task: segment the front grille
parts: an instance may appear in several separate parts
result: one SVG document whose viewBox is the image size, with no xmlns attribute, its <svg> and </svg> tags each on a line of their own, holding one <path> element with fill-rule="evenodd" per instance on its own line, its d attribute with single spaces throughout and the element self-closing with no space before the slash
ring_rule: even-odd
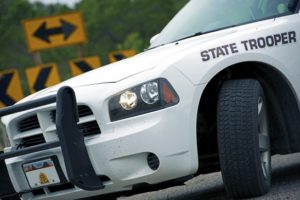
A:
<svg viewBox="0 0 300 200">
<path fill-rule="evenodd" d="M 94 120 L 94 121 L 85 122 L 85 123 L 78 124 L 78 128 L 81 133 L 85 136 L 89 136 L 99 134 L 101 133 L 101 131 L 97 123 L 98 122 Z M 83 105 L 79 105 L 81 106 L 78 106 L 78 112 L 79 118 L 88 116 L 93 115 L 93 113 L 91 109 L 87 106 Z M 52 110 L 51 113 L 50 112 L 52 122 L 55 123 L 56 117 L 56 111 L 54 110 Z"/>
<path fill-rule="evenodd" d="M 79 117 L 83 117 L 93 115 L 93 113 L 91 109 L 87 106 L 83 105 L 79 105 L 78 108 L 78 113 Z M 52 122 L 55 123 L 56 119 L 56 110 L 52 110 L 51 113 L 50 112 Z"/>
<path fill-rule="evenodd" d="M 45 143 L 45 140 L 42 134 L 38 134 L 40 135 L 37 135 L 26 137 L 22 139 L 22 145 L 23 147 L 27 147 L 34 146 L 40 144 Z"/>
<path fill-rule="evenodd" d="M 89 136 L 99 134 L 101 133 L 101 131 L 97 123 L 98 122 L 94 120 L 94 121 L 85 122 L 85 123 L 78 124 L 78 128 L 81 133 L 85 136 Z M 83 105 L 79 105 L 78 108 L 78 112 L 79 118 L 93 115 L 93 113 L 91 109 L 87 106 Z M 55 123 L 56 119 L 56 110 L 52 110 L 51 113 L 50 112 L 52 122 Z"/>
<path fill-rule="evenodd" d="M 91 121 L 89 122 L 83 123 L 78 125 L 78 128 L 81 133 L 85 136 L 89 136 L 99 134 L 101 133 L 100 129 L 96 121 Z"/>
<path fill-rule="evenodd" d="M 79 107 L 78 105 L 78 111 L 79 117 L 90 116 L 88 115 L 93 115 L 93 113 L 89 107 L 84 105 L 80 105 Z"/>
<path fill-rule="evenodd" d="M 17 129 L 19 132 L 20 136 L 17 137 L 20 139 L 16 139 L 17 144 L 21 145 L 23 147 L 29 147 L 44 143 L 46 142 L 39 123 L 37 116 L 37 114 L 24 118 L 17 123 Z M 88 116 L 92 116 L 90 118 L 86 118 L 81 120 L 78 124 L 78 128 L 81 133 L 85 136 L 87 136 L 96 135 L 101 133 L 101 131 L 95 118 L 91 109 L 87 106 L 83 105 L 79 105 L 78 108 L 78 113 L 80 118 Z M 56 120 L 56 110 L 51 110 L 50 113 L 50 119 L 54 124 Z M 26 134 L 32 133 L 31 136 L 22 136 L 23 132 L 27 132 Z M 39 127 L 40 131 L 38 129 Z M 47 134 L 49 133 L 44 133 Z"/>
<path fill-rule="evenodd" d="M 19 132 L 24 132 L 35 129 L 40 128 L 40 126 L 38 120 L 37 115 L 33 115 L 33 116 L 28 117 L 24 119 L 19 122 L 17 127 Z"/>
</svg>

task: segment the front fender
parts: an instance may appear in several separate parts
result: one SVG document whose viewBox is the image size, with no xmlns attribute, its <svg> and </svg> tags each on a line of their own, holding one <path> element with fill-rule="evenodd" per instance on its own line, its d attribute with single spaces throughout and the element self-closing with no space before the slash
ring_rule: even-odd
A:
<svg viewBox="0 0 300 200">
<path fill-rule="evenodd" d="M 248 62 L 257 62 L 265 64 L 273 67 L 277 69 L 281 73 L 285 76 L 289 75 L 289 71 L 285 65 L 277 59 L 266 54 L 259 53 L 255 52 L 251 52 L 249 53 L 241 53 L 230 56 L 221 60 L 215 60 L 207 62 L 204 62 L 201 60 L 200 53 L 197 53 L 197 55 L 193 54 L 178 62 L 174 65 L 194 84 L 197 85 L 205 84 L 207 83 L 220 72 L 231 66 L 241 63 Z"/>
</svg>

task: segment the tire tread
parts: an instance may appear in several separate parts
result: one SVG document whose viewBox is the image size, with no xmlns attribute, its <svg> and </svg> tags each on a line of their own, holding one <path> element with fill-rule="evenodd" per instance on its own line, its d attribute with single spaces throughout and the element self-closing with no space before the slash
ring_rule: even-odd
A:
<svg viewBox="0 0 300 200">
<path fill-rule="evenodd" d="M 258 81 L 250 79 L 243 79 L 241 80 L 234 80 L 226 81 L 223 85 L 219 95 L 217 125 L 218 123 L 218 139 L 220 163 L 223 179 L 227 192 L 234 197 L 252 197 L 264 194 L 269 191 L 270 181 L 264 177 L 260 164 L 260 155 L 258 147 L 258 141 L 257 128 L 255 124 L 257 121 L 257 100 L 259 95 L 263 94 L 263 91 Z"/>
</svg>

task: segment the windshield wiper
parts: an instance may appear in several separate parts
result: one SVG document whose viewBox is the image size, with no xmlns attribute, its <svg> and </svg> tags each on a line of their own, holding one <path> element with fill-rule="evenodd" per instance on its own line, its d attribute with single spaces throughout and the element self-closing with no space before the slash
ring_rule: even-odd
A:
<svg viewBox="0 0 300 200">
<path fill-rule="evenodd" d="M 204 34 L 203 32 L 198 32 L 194 34 L 180 39 L 170 42 L 167 44 L 177 42 L 182 40 L 197 36 Z M 146 50 L 150 50 L 158 47 L 164 46 L 166 44 L 161 44 L 157 46 L 155 46 L 151 48 L 146 49 Z"/>
<path fill-rule="evenodd" d="M 148 50 L 154 49 L 165 45 L 166 44 L 162 44 L 149 48 L 145 49 L 145 51 Z"/>
<path fill-rule="evenodd" d="M 190 38 L 195 37 L 201 35 L 210 33 L 222 30 L 229 28 L 235 27 L 239 25 L 230 25 L 232 26 L 228 26 L 220 28 L 219 28 L 212 30 L 204 32 L 198 32 L 192 35 L 176 40 L 170 43 L 176 42 Z"/>
<path fill-rule="evenodd" d="M 223 27 L 208 31 L 204 32 L 198 32 L 193 34 L 189 36 L 184 37 L 171 42 L 161 44 L 157 46 L 152 47 L 145 50 L 148 50 L 163 46 L 167 44 L 168 44 L 184 40 L 190 38 L 206 34 L 222 30 L 229 28 L 235 27 L 243 24 L 234 24 L 236 25 L 232 25 L 224 27 Z"/>
<path fill-rule="evenodd" d="M 201 35 L 205 34 L 207 32 L 203 33 L 205 32 L 198 32 L 194 34 L 193 35 L 187 36 L 183 38 L 176 40 L 170 43 L 176 42 L 190 38 Z"/>
<path fill-rule="evenodd" d="M 204 32 L 199 32 L 197 33 L 196 33 L 192 35 L 179 39 L 168 43 L 167 44 L 171 43 L 177 42 L 182 40 L 197 36 L 204 34 L 202 33 Z M 166 45 L 166 44 L 160 44 L 161 45 L 155 46 L 151 48 L 146 49 L 146 50 L 150 50 L 156 48 Z"/>
</svg>

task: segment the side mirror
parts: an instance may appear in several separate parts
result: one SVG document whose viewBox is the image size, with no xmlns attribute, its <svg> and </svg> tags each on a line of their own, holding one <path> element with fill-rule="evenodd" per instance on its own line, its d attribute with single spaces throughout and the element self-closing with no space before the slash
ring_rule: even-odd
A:
<svg viewBox="0 0 300 200">
<path fill-rule="evenodd" d="M 158 34 L 154 35 L 150 40 L 150 45 L 152 45 L 156 39 L 157 39 L 160 34 L 159 32 Z"/>
</svg>

